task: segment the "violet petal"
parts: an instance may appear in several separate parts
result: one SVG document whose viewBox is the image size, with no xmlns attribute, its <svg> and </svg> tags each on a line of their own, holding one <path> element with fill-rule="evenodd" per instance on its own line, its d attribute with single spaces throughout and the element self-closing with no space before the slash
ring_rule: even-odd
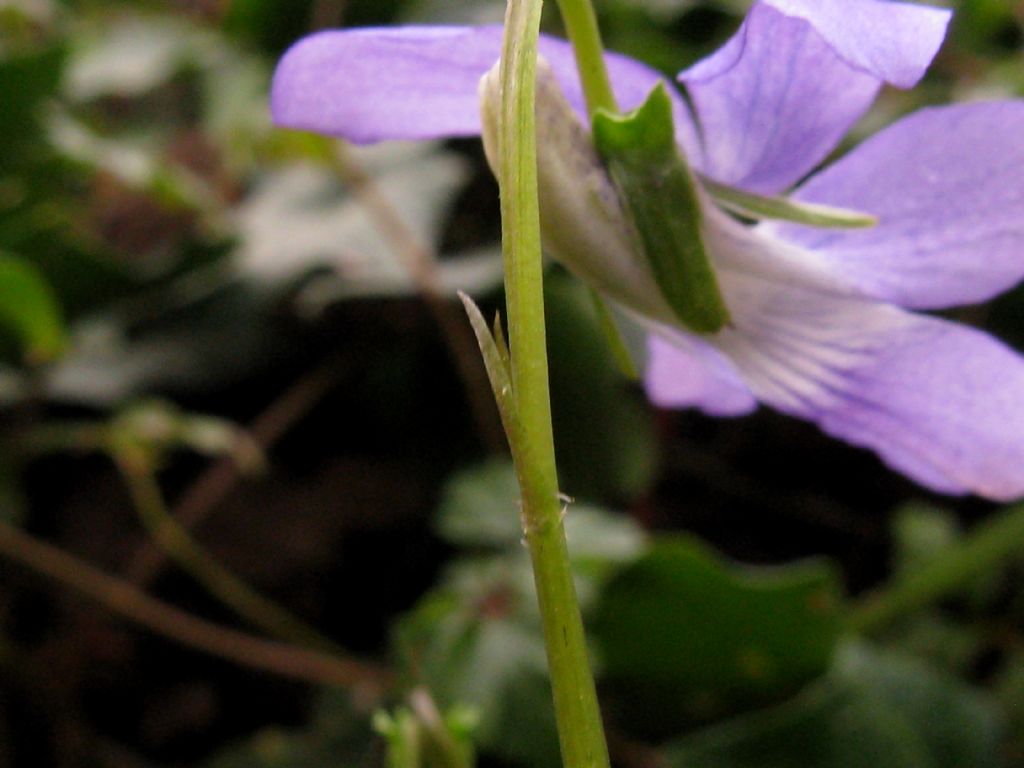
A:
<svg viewBox="0 0 1024 768">
<path fill-rule="evenodd" d="M 500 57 L 502 30 L 500 26 L 464 27 L 412 26 L 325 31 L 303 38 L 284 55 L 275 72 L 271 95 L 271 111 L 277 125 L 333 135 L 358 143 L 398 139 L 416 140 L 480 135 L 478 82 Z M 639 105 L 662 75 L 629 57 L 608 53 L 606 59 L 615 90 L 624 110 Z M 548 60 L 569 102 L 583 118 L 586 112 L 571 48 L 566 41 L 544 36 L 540 42 L 540 53 Z M 687 119 L 682 102 L 675 93 L 677 119 Z"/>
<path fill-rule="evenodd" d="M 721 49 L 679 75 L 691 95 L 703 141 L 703 155 L 694 158 L 694 164 L 718 181 L 765 193 L 776 193 L 792 185 L 821 162 L 872 102 L 882 82 L 910 85 L 921 76 L 943 39 L 948 13 L 936 9 L 870 0 L 764 0 L 753 7 L 740 29 Z M 885 34 L 876 38 L 879 26 L 887 25 Z"/>
<path fill-rule="evenodd" d="M 1004 502 L 1024 496 L 1024 357 L 982 332 L 933 317 L 914 315 L 896 307 L 853 296 L 823 293 L 744 276 L 739 288 L 760 295 L 756 310 L 737 318 L 737 327 L 718 339 L 719 347 L 730 356 L 759 400 L 784 412 L 815 422 L 828 434 L 876 451 L 887 464 L 933 490 L 949 493 L 971 492 Z"/>
<path fill-rule="evenodd" d="M 648 361 L 644 379 L 647 395 L 654 404 L 666 408 L 695 407 L 712 416 L 737 416 L 749 413 L 757 408 L 757 402 L 731 362 L 713 347 L 694 337 L 672 333 L 666 329 L 663 333 L 652 333 L 648 338 Z"/>
<path fill-rule="evenodd" d="M 848 63 L 900 88 L 911 88 L 921 79 L 942 43 L 952 14 L 946 9 L 886 0 L 761 0 L 766 4 L 789 16 L 804 19 L 812 24 L 820 36 Z"/>
<path fill-rule="evenodd" d="M 860 230 L 822 230 L 791 224 L 765 224 L 765 231 L 818 252 L 835 269 L 870 295 L 914 308 L 939 308 L 986 300 L 1019 282 L 1024 276 L 1024 100 L 967 104 L 921 110 L 879 133 L 803 185 L 795 195 L 797 199 L 849 207 L 879 216 L 877 226 Z"/>
</svg>

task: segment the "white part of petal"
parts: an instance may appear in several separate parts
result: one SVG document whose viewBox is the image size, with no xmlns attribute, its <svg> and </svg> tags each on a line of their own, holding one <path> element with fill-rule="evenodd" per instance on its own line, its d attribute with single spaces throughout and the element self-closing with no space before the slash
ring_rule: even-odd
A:
<svg viewBox="0 0 1024 768">
<path fill-rule="evenodd" d="M 984 333 L 939 319 L 914 314 L 862 296 L 823 270 L 815 255 L 767 238 L 759 237 L 758 258 L 735 248 L 721 259 L 720 280 L 733 316 L 734 325 L 718 334 L 712 342 L 731 359 L 756 398 L 776 409 L 818 424 L 826 433 L 877 452 L 886 463 L 933 490 L 946 493 L 974 493 L 1001 501 L 1024 497 L 1024 357 Z M 756 234 L 748 230 L 732 237 L 747 246 Z"/>
<path fill-rule="evenodd" d="M 668 408 L 680 408 L 695 407 L 712 416 L 736 416 L 748 414 L 757 408 L 757 401 L 731 361 L 716 348 L 691 335 L 673 332 L 665 326 L 648 336 L 648 364 L 645 374 L 645 390 L 650 400 L 657 406 Z"/>
</svg>

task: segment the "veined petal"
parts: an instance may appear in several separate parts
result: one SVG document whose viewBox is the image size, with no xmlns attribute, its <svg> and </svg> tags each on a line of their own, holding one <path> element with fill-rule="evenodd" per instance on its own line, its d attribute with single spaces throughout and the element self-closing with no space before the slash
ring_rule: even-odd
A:
<svg viewBox="0 0 1024 768">
<path fill-rule="evenodd" d="M 880 302 L 729 271 L 722 275 L 735 299 L 734 328 L 719 334 L 714 343 L 731 358 L 758 399 L 782 411 L 815 422 L 828 434 L 876 451 L 887 464 L 933 490 L 948 493 L 972 492 L 1000 501 L 1024 497 L 1024 358 L 984 333 L 936 318 L 915 315 Z"/>
<path fill-rule="evenodd" d="M 749 413 L 757 408 L 757 401 L 735 367 L 727 357 L 710 345 L 693 336 L 673 332 L 667 328 L 648 336 L 648 362 L 644 377 L 645 389 L 650 400 L 659 407 L 676 408 L 695 407 L 712 416 L 737 416 Z"/>
<path fill-rule="evenodd" d="M 883 81 L 906 87 L 917 81 L 942 42 L 949 13 L 919 6 L 873 0 L 763 0 L 752 8 L 739 31 L 720 50 L 679 75 L 691 95 L 703 144 L 703 154 L 694 160 L 704 173 L 719 181 L 764 193 L 778 192 L 793 184 L 819 163 L 870 105 Z M 692 137 L 683 145 L 688 148 L 696 139 Z"/>
<path fill-rule="evenodd" d="M 807 20 L 841 58 L 856 67 L 900 88 L 911 88 L 921 79 L 942 43 L 952 14 L 946 9 L 885 0 L 761 0 L 788 16 Z"/>
<path fill-rule="evenodd" d="M 795 194 L 796 199 L 857 208 L 879 217 L 876 227 L 860 230 L 824 230 L 792 224 L 772 223 L 763 225 L 764 231 L 814 250 L 868 294 L 909 307 L 938 308 L 986 300 L 1024 279 L 1024 100 L 967 104 L 922 110 L 898 122 L 868 140 L 802 186 Z"/>
<path fill-rule="evenodd" d="M 283 126 L 340 136 L 360 144 L 390 139 L 417 139 L 475 135 L 480 131 L 475 85 L 500 54 L 501 38 L 500 27 L 398 27 L 324 31 L 304 38 L 289 49 L 276 68 L 271 91 L 271 109 L 275 122 Z"/>
<path fill-rule="evenodd" d="M 462 27 L 442 26 L 415 26 L 325 31 L 302 39 L 285 54 L 275 71 L 271 96 L 271 112 L 278 125 L 338 136 L 360 144 L 395 139 L 411 140 L 479 135 L 480 121 L 477 89 L 479 81 L 500 57 L 502 32 L 501 26 Z M 629 57 L 608 53 L 606 59 L 614 88 L 624 108 L 636 107 L 663 76 Z M 539 52 L 548 60 L 570 105 L 583 117 L 586 112 L 571 48 L 566 41 L 542 36 Z M 677 117 L 687 116 L 678 95 L 674 95 Z"/>
</svg>

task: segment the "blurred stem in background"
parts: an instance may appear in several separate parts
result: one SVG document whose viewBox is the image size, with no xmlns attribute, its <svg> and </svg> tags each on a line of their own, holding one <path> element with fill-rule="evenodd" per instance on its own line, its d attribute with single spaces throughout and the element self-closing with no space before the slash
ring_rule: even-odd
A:
<svg viewBox="0 0 1024 768">
<path fill-rule="evenodd" d="M 124 450 L 115 459 L 128 488 L 141 522 L 154 541 L 170 558 L 213 596 L 250 624 L 281 640 L 336 655 L 343 655 L 343 650 L 315 629 L 275 602 L 265 597 L 219 562 L 191 537 L 185 528 L 173 517 L 168 509 L 153 468 L 145 457 Z"/>
<path fill-rule="evenodd" d="M 298 422 L 309 414 L 312 410 L 348 373 L 348 369 L 332 358 L 303 374 L 289 387 L 242 429 L 257 450 L 265 454 Z M 206 469 L 178 498 L 171 513 L 174 519 L 187 531 L 192 530 L 207 518 L 236 486 L 246 469 L 244 459 L 235 452 L 228 452 Z M 125 577 L 135 585 L 145 588 L 159 577 L 168 561 L 166 553 L 151 540 L 146 540 L 136 551 L 125 570 Z"/>
<path fill-rule="evenodd" d="M 343 688 L 353 687 L 366 692 L 373 698 L 379 697 L 393 682 L 390 672 L 370 664 L 267 640 L 213 624 L 151 597 L 129 584 L 105 573 L 61 550 L 24 533 L 8 523 L 0 521 L 0 556 L 23 565 L 95 600 L 111 611 L 182 645 L 250 667 L 264 670 L 287 678 Z"/>
<path fill-rule="evenodd" d="M 891 622 L 911 614 L 961 590 L 973 581 L 1014 558 L 1019 558 L 1024 550 L 1024 506 L 1015 506 L 984 522 L 960 542 L 940 553 L 930 562 L 897 575 L 876 591 L 867 595 L 853 606 L 848 619 L 848 627 L 852 632 L 868 634 L 882 629 Z"/>
<path fill-rule="evenodd" d="M 132 405 L 105 422 L 42 425 L 31 432 L 27 444 L 34 452 L 71 451 L 100 452 L 109 456 L 121 473 L 141 522 L 158 548 L 210 594 L 250 624 L 281 640 L 341 657 L 346 651 L 277 603 L 262 595 L 221 563 L 191 537 L 187 527 L 170 512 L 159 484 L 157 472 L 168 451 L 182 447 L 205 453 L 213 453 L 227 457 L 241 470 L 261 465 L 263 459 L 257 443 L 235 426 L 218 419 L 190 415 L 159 401 Z"/>
</svg>

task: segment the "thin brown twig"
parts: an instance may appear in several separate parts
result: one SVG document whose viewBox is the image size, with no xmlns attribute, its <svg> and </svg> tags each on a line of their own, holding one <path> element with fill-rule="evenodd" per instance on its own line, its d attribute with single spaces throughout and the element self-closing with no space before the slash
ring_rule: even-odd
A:
<svg viewBox="0 0 1024 768">
<path fill-rule="evenodd" d="M 481 440 L 490 452 L 497 454 L 506 452 L 507 446 L 478 346 L 459 304 L 445 295 L 439 276 L 437 254 L 416 237 L 388 199 L 381 193 L 372 176 L 366 172 L 352 156 L 346 145 L 339 141 L 336 167 L 343 180 L 351 186 L 355 194 L 373 220 L 382 236 L 389 241 L 400 258 L 439 328 L 459 373 Z"/>
<path fill-rule="evenodd" d="M 152 463 L 143 457 L 125 453 L 114 458 L 127 485 L 140 520 L 154 541 L 166 555 L 216 598 L 254 628 L 282 641 L 336 655 L 343 655 L 344 651 L 328 638 L 278 603 L 266 597 L 209 554 L 169 512 Z"/>
<path fill-rule="evenodd" d="M 387 670 L 367 662 L 339 658 L 319 652 L 264 639 L 214 624 L 154 598 L 128 583 L 106 574 L 89 564 L 0 520 L 0 555 L 59 582 L 98 602 L 111 611 L 165 637 L 197 650 L 249 667 L 303 682 L 340 687 L 357 687 L 371 695 L 378 696 L 391 684 L 392 674 Z"/>
<path fill-rule="evenodd" d="M 248 437 L 262 450 L 266 451 L 306 414 L 333 388 L 341 373 L 336 363 L 328 363 L 320 366 L 302 377 L 253 420 L 247 428 Z M 172 510 L 172 516 L 184 530 L 189 530 L 197 526 L 226 498 L 242 475 L 237 460 L 234 456 L 226 456 L 213 464 L 190 486 Z M 125 571 L 125 579 L 133 584 L 145 587 L 152 583 L 168 563 L 168 557 L 152 540 L 147 539 L 134 554 Z"/>
</svg>

